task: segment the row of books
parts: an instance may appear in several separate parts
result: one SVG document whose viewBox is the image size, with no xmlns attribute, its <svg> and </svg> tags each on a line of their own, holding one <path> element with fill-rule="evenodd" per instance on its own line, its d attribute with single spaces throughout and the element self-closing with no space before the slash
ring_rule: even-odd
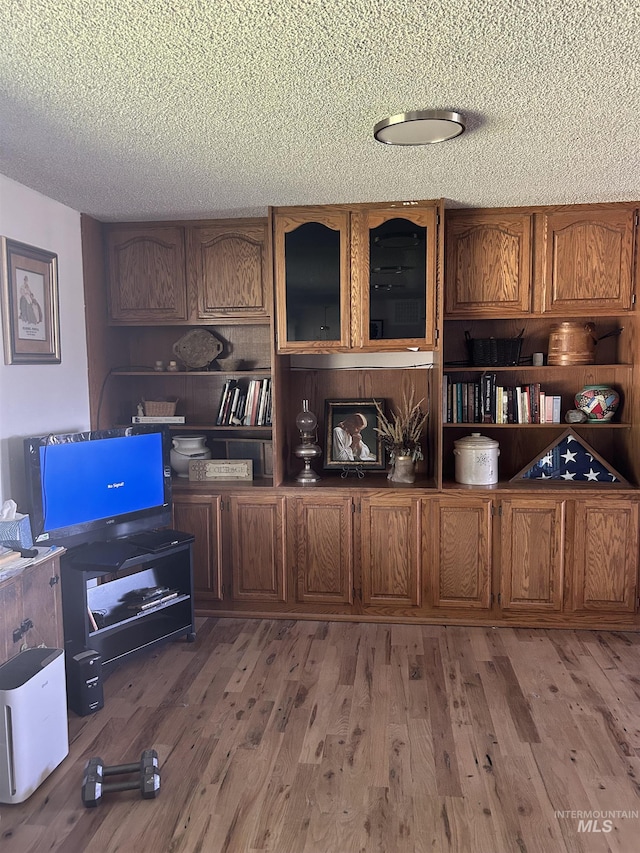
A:
<svg viewBox="0 0 640 853">
<path fill-rule="evenodd" d="M 272 410 L 272 387 L 270 378 L 245 380 L 227 379 L 222 392 L 216 423 L 219 426 L 233 425 L 238 426 L 266 426 L 271 425 Z"/>
<path fill-rule="evenodd" d="M 450 376 L 445 375 L 443 385 L 443 410 L 445 423 L 539 424 L 561 422 L 561 396 L 549 394 L 542 389 L 539 382 L 513 386 L 498 385 L 496 373 L 484 373 L 477 382 L 452 382 Z"/>
</svg>

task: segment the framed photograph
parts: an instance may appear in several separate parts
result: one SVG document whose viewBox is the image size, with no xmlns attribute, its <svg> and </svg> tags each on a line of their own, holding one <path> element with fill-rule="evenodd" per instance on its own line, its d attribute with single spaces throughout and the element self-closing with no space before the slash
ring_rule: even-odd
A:
<svg viewBox="0 0 640 853">
<path fill-rule="evenodd" d="M 351 467 L 374 470 L 385 470 L 385 451 L 379 433 L 375 431 L 378 426 L 379 416 L 373 399 L 362 399 L 358 400 L 325 400 L 325 446 L 324 469 L 343 469 Z M 385 400 L 378 400 L 384 411 L 385 407 Z"/>
<path fill-rule="evenodd" d="M 57 255 L 44 250 L 1 237 L 1 247 L 2 308 L 5 364 L 40 364 L 61 363 L 59 318 Z"/>
</svg>

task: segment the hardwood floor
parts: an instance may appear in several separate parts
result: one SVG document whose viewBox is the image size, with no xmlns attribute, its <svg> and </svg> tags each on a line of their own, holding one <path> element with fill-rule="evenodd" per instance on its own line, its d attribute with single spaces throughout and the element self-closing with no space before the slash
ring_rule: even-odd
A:
<svg viewBox="0 0 640 853">
<path fill-rule="evenodd" d="M 352 851 L 490 853 L 635 852 L 640 828 L 640 635 L 627 633 L 223 619 L 201 619 L 196 643 L 175 642 L 121 665 L 105 681 L 105 709 L 87 718 L 70 715 L 70 755 L 24 804 L 0 806 L 0 849 L 5 853 L 152 851 L 156 853 L 348 853 Z M 147 747 L 159 752 L 163 785 L 157 800 L 143 800 L 133 792 L 108 794 L 97 809 L 84 809 L 79 798 L 82 773 L 87 758 L 100 754 L 108 765 L 133 760 Z"/>
</svg>

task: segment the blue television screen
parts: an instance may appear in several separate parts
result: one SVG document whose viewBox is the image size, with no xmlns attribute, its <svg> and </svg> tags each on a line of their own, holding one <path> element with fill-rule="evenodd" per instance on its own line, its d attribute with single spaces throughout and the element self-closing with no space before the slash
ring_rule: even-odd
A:
<svg viewBox="0 0 640 853">
<path fill-rule="evenodd" d="M 40 437 L 25 440 L 32 532 L 36 543 L 54 542 L 58 544 L 111 538 L 154 525 L 160 526 L 169 520 L 171 494 L 167 436 L 162 429 L 138 431 L 135 427 L 113 430 Z"/>
</svg>

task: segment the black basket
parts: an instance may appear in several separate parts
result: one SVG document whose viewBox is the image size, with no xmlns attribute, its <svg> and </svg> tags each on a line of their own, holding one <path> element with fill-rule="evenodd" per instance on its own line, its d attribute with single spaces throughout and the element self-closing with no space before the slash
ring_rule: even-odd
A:
<svg viewBox="0 0 640 853">
<path fill-rule="evenodd" d="M 523 328 L 516 338 L 471 338 L 469 332 L 465 330 L 465 335 L 469 358 L 473 366 L 517 366 L 519 362 L 524 330 Z"/>
</svg>

